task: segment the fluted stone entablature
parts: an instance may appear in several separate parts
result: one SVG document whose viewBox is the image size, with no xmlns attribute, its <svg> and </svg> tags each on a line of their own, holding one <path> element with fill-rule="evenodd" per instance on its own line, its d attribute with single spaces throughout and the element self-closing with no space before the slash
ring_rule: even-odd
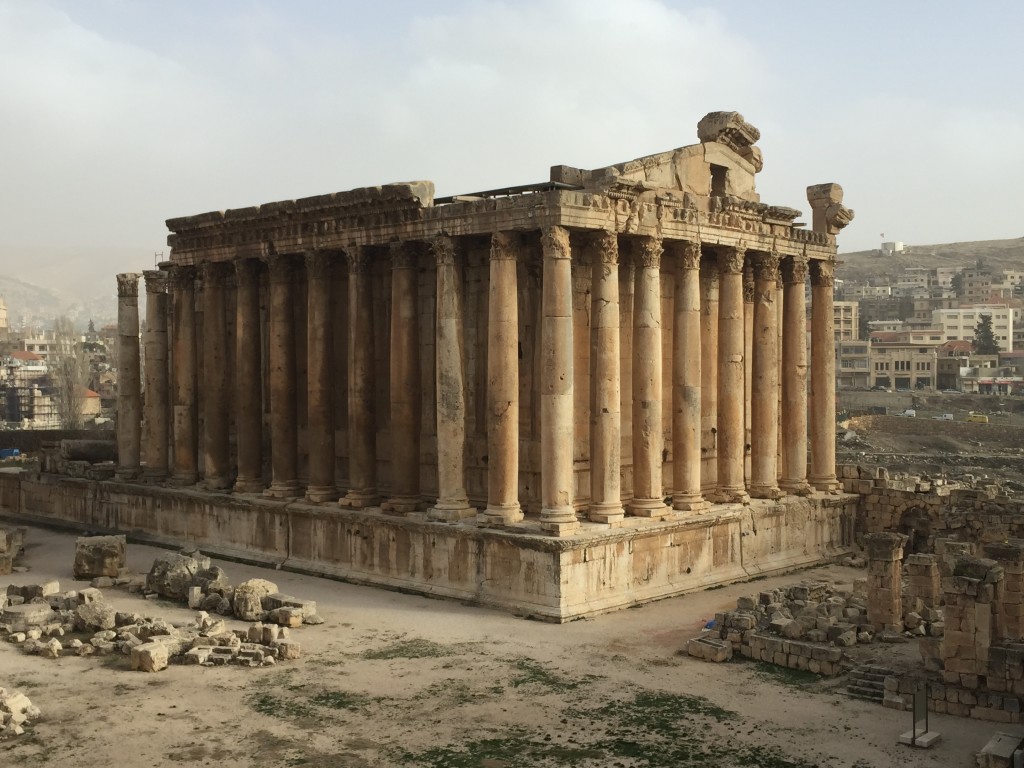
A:
<svg viewBox="0 0 1024 768">
<path fill-rule="evenodd" d="M 832 273 L 838 231 L 853 218 L 835 183 L 808 187 L 814 226 L 803 229 L 796 209 L 761 202 L 754 183 L 763 166 L 758 130 L 737 112 L 712 112 L 701 121 L 696 144 L 597 169 L 554 166 L 543 183 L 438 198 L 430 181 L 399 183 L 170 219 L 169 294 L 161 314 L 170 318 L 169 350 L 160 363 L 159 321 L 147 341 L 147 390 L 153 390 L 143 451 L 148 476 L 194 485 L 201 469 L 206 487 L 302 505 L 338 501 L 330 515 L 394 513 L 440 524 L 483 526 L 571 538 L 596 529 L 652 525 L 698 515 L 708 508 L 776 503 L 786 494 L 835 493 L 834 359 L 831 350 Z M 139 463 L 131 426 L 142 418 L 137 398 L 118 423 L 126 478 Z M 160 367 L 170 388 L 172 459 L 160 456 Z M 808 366 L 805 287 L 811 279 L 812 344 Z M 197 309 L 202 312 L 202 354 L 197 358 Z"/>
</svg>

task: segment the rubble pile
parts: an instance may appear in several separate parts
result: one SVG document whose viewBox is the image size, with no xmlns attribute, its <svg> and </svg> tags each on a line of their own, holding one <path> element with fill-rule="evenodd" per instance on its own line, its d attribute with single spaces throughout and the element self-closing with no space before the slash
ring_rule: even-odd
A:
<svg viewBox="0 0 1024 768">
<path fill-rule="evenodd" d="M 30 721 L 39 717 L 40 713 L 39 709 L 33 705 L 25 694 L 17 690 L 8 690 L 0 687 L 0 735 L 21 735 L 24 731 L 24 725 Z"/>
<path fill-rule="evenodd" d="M 0 575 L 10 575 L 15 568 L 14 561 L 23 553 L 26 528 L 16 528 L 0 527 Z"/>
<path fill-rule="evenodd" d="M 48 658 L 120 654 L 129 656 L 132 670 L 156 672 L 175 662 L 212 666 L 232 663 L 251 667 L 272 665 L 278 661 L 300 658 L 301 646 L 289 637 L 288 627 L 277 624 L 284 608 L 279 606 L 265 612 L 276 623 L 266 624 L 258 622 L 243 630 L 229 630 L 223 618 L 200 611 L 191 623 L 172 624 L 161 619 L 118 610 L 106 603 L 100 590 L 93 587 L 61 593 L 56 580 L 39 585 L 9 586 L 0 606 L 0 635 L 21 646 L 24 651 Z"/>
</svg>

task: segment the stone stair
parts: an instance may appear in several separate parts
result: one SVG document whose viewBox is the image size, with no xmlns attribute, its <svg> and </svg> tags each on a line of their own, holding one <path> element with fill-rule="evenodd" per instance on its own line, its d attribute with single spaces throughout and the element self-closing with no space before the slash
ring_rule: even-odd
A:
<svg viewBox="0 0 1024 768">
<path fill-rule="evenodd" d="M 875 702 L 881 704 L 884 697 L 884 681 L 886 676 L 895 674 L 892 669 L 872 664 L 864 664 L 850 670 L 846 694 L 852 697 Z"/>
</svg>

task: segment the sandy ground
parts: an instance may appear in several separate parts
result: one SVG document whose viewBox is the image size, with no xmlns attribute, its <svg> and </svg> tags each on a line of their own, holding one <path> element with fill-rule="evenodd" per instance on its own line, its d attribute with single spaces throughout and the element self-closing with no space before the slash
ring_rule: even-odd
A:
<svg viewBox="0 0 1024 768">
<path fill-rule="evenodd" d="M 616 766 L 974 766 L 974 755 L 997 730 L 1024 732 L 1024 728 L 932 715 L 931 726 L 942 733 L 942 743 L 927 752 L 896 745 L 897 735 L 910 727 L 910 715 L 845 697 L 841 681 L 817 681 L 750 662 L 711 665 L 678 653 L 714 611 L 734 606 L 738 596 L 812 577 L 843 584 L 862 573 L 837 566 L 704 592 L 560 626 L 529 621 L 490 610 L 221 561 L 234 584 L 251 577 L 271 578 L 284 592 L 317 600 L 326 624 L 292 630 L 303 646 L 303 658 L 267 668 L 173 666 L 157 675 L 129 671 L 126 657 L 45 659 L 24 654 L 14 645 L 0 642 L 0 686 L 24 690 L 43 713 L 26 734 L 0 742 L 0 766 L 252 766 Z M 58 577 L 64 590 L 84 585 L 72 580 L 73 535 L 30 528 L 25 558 L 31 572 L 0 578 L 0 587 Z M 119 608 L 178 621 L 191 621 L 192 611 L 118 590 L 106 590 L 107 599 Z M 158 549 L 129 545 L 129 567 L 145 573 Z"/>
</svg>

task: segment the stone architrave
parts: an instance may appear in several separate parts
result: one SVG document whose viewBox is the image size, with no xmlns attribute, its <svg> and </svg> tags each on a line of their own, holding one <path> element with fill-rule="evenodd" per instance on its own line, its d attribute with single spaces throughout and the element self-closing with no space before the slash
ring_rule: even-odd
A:
<svg viewBox="0 0 1024 768">
<path fill-rule="evenodd" d="M 780 259 L 776 253 L 758 255 L 754 262 L 755 281 L 751 402 L 751 476 L 749 490 L 751 497 L 778 499 L 782 495 L 777 483 L 778 471 L 779 409 L 778 313 L 776 302 Z"/>
<path fill-rule="evenodd" d="M 673 491 L 673 509 L 683 511 L 699 510 L 708 506 L 701 493 L 701 430 L 702 382 L 700 273 L 701 243 L 672 241 L 666 245 L 673 260 L 674 280 L 673 364 L 672 387 Z"/>
<path fill-rule="evenodd" d="M 644 517 L 663 517 L 670 509 L 664 504 L 663 487 L 663 400 L 660 268 L 663 249 L 661 239 L 652 237 L 641 237 L 636 241 L 635 262 L 635 292 L 633 318 L 633 398 L 632 407 L 633 429 L 633 498 L 629 505 L 629 514 Z"/>
<path fill-rule="evenodd" d="M 717 447 L 718 367 L 719 270 L 717 260 L 713 257 L 701 259 L 700 276 L 701 307 L 700 311 L 701 357 L 701 485 L 704 495 L 713 494 L 717 487 L 718 479 Z"/>
<path fill-rule="evenodd" d="M 173 482 L 179 485 L 192 485 L 196 483 L 198 471 L 198 447 L 196 393 L 195 269 L 189 266 L 171 266 L 173 396 Z"/>
<path fill-rule="evenodd" d="M 802 254 L 782 260 L 783 284 L 782 419 L 786 433 L 781 488 L 789 493 L 800 495 L 810 495 L 811 488 L 807 481 L 807 376 L 805 287 L 808 269 L 808 258 Z"/>
<path fill-rule="evenodd" d="M 466 396 L 464 337 L 463 283 L 457 264 L 455 242 L 450 238 L 441 236 L 430 244 L 436 261 L 436 406 L 438 465 L 438 500 L 428 512 L 428 518 L 434 520 L 453 521 L 475 516 L 478 511 L 469 504 L 465 482 Z"/>
<path fill-rule="evenodd" d="M 321 251 L 310 251 L 305 254 L 305 261 L 308 291 L 307 314 L 307 402 L 308 484 L 304 498 L 312 504 L 337 501 L 338 493 L 335 483 L 336 455 L 333 399 L 330 373 L 333 344 L 331 317 L 332 253 Z"/>
<path fill-rule="evenodd" d="M 811 469 L 810 482 L 818 491 L 835 492 L 839 488 L 835 467 L 835 420 L 836 416 L 835 395 L 834 287 L 834 263 L 830 261 L 814 261 L 811 265 L 812 303 L 811 351 Z"/>
<path fill-rule="evenodd" d="M 235 262 L 237 292 L 235 333 L 236 353 L 235 357 L 237 462 L 237 475 L 234 487 L 235 493 L 260 493 L 264 490 L 263 471 L 263 430 L 262 363 L 263 351 L 260 316 L 260 261 L 256 259 L 240 259 Z"/>
<path fill-rule="evenodd" d="M 153 481 L 166 478 L 168 471 L 169 426 L 168 421 L 169 402 L 168 361 L 168 331 L 167 327 L 168 309 L 168 274 L 159 270 L 144 271 L 147 304 L 146 311 L 146 329 L 143 335 L 145 354 L 145 391 L 142 445 L 142 460 L 145 466 L 144 476 Z"/>
<path fill-rule="evenodd" d="M 621 373 L 620 346 L 619 254 L 617 233 L 610 231 L 598 232 L 593 243 L 591 324 L 592 332 L 592 389 L 594 405 L 591 412 L 591 503 L 587 517 L 593 522 L 615 524 L 624 519 L 621 486 Z"/>
<path fill-rule="evenodd" d="M 418 329 L 420 320 L 418 314 L 417 249 L 410 243 L 394 243 L 391 248 L 392 273 L 391 286 L 390 393 L 392 469 L 392 496 L 380 506 L 384 510 L 399 513 L 415 512 L 422 504 L 420 489 L 421 403 L 421 378 Z"/>
<path fill-rule="evenodd" d="M 349 267 L 349 372 L 348 406 L 349 410 L 349 489 L 338 505 L 357 509 L 376 506 L 379 502 L 376 465 L 376 426 L 374 378 L 374 332 L 370 250 L 363 246 L 353 246 L 346 250 Z"/>
<path fill-rule="evenodd" d="M 118 293 L 118 370 L 117 425 L 118 461 L 116 476 L 123 481 L 137 478 L 140 468 L 141 434 L 141 385 L 138 292 L 139 273 L 123 273 L 117 275 Z"/>
<path fill-rule="evenodd" d="M 295 328 L 293 310 L 296 261 L 291 255 L 275 254 L 268 258 L 270 282 L 269 331 L 269 376 L 270 424 L 272 447 L 271 460 L 272 472 L 271 485 L 263 492 L 267 498 L 292 499 L 299 496 L 297 442 L 298 438 L 297 419 L 297 378 L 295 348 Z"/>
<path fill-rule="evenodd" d="M 718 385 L 717 453 L 718 475 L 717 500 L 728 503 L 745 501 L 747 497 L 744 478 L 744 418 L 745 392 L 743 274 L 745 249 L 741 247 L 725 247 L 719 251 L 720 284 L 719 291 Z"/>
<path fill-rule="evenodd" d="M 207 262 L 201 265 L 203 320 L 203 363 L 202 367 L 203 405 L 203 434 L 202 439 L 203 486 L 210 490 L 223 490 L 230 487 L 229 419 L 230 398 L 229 387 L 225 286 L 229 265 L 223 262 Z"/>
<path fill-rule="evenodd" d="M 541 482 L 542 490 L 541 529 L 562 536 L 572 533 L 579 528 L 573 503 L 574 394 L 572 292 L 571 268 L 572 256 L 568 230 L 561 227 L 551 227 L 542 233 L 543 260 L 541 358 Z"/>
<path fill-rule="evenodd" d="M 886 532 L 866 534 L 864 541 L 868 562 L 868 596 L 867 619 L 877 631 L 902 632 L 904 627 L 902 605 L 902 565 L 903 549 L 908 539 L 906 535 Z"/>
<path fill-rule="evenodd" d="M 500 232 L 491 236 L 488 320 L 487 375 L 488 501 L 484 514 L 490 522 L 501 525 L 514 523 L 524 519 L 518 496 L 519 438 L 518 292 L 516 242 L 512 234 Z"/>
</svg>

